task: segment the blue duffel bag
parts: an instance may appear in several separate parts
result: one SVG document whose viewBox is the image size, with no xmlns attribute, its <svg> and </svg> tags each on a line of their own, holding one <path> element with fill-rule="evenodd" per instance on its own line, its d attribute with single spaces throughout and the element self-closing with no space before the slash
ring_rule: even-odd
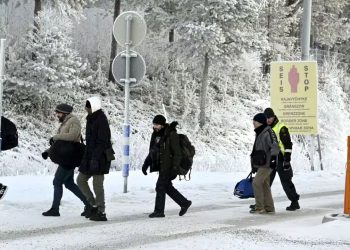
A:
<svg viewBox="0 0 350 250">
<path fill-rule="evenodd" d="M 252 175 L 252 173 L 251 171 L 247 177 L 248 178 L 243 179 L 236 184 L 234 191 L 234 195 L 241 199 L 252 198 L 254 198 L 254 195 L 252 183 L 254 178 Z"/>
</svg>

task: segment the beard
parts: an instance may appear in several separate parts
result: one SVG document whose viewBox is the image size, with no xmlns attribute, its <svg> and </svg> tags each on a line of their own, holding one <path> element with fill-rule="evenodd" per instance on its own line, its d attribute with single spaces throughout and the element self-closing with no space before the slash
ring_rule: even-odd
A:
<svg viewBox="0 0 350 250">
<path fill-rule="evenodd" d="M 157 129 L 153 128 L 153 131 L 156 136 L 162 136 L 164 134 L 165 128 L 164 127 L 160 129 Z"/>
<path fill-rule="evenodd" d="M 66 115 L 59 117 L 59 121 L 61 124 L 64 120 L 66 116 Z"/>
</svg>

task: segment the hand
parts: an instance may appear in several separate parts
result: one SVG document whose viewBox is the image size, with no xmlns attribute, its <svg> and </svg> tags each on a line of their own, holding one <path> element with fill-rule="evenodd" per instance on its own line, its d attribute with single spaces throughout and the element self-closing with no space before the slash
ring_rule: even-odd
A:
<svg viewBox="0 0 350 250">
<path fill-rule="evenodd" d="M 251 171 L 253 174 L 257 172 L 258 170 L 258 169 L 254 167 L 253 166 Z"/>
<path fill-rule="evenodd" d="M 49 154 L 46 150 L 45 152 L 42 153 L 42 158 L 46 160 L 48 158 Z"/>
<path fill-rule="evenodd" d="M 144 165 L 142 167 L 142 171 L 144 175 L 147 175 L 147 172 L 148 166 Z"/>
<path fill-rule="evenodd" d="M 289 171 L 291 169 L 291 165 L 290 162 L 286 161 L 284 161 L 283 164 L 283 170 L 285 171 Z"/>
<path fill-rule="evenodd" d="M 49 140 L 50 147 L 54 142 L 54 140 L 52 136 Z"/>
</svg>

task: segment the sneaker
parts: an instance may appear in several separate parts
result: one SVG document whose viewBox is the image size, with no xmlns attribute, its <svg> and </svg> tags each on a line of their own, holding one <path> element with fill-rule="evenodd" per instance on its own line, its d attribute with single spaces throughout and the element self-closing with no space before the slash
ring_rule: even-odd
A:
<svg viewBox="0 0 350 250">
<path fill-rule="evenodd" d="M 154 213 L 149 214 L 149 218 L 158 218 L 165 217 L 164 213 L 156 212 L 152 212 Z"/>
<path fill-rule="evenodd" d="M 96 211 L 98 212 L 92 214 L 89 219 L 93 221 L 107 221 L 106 214 L 106 213 L 100 211 Z"/>
<path fill-rule="evenodd" d="M 8 188 L 6 187 L 8 186 L 2 185 L 1 184 L 0 191 L 0 200 L 4 197 L 6 193 Z"/>
<path fill-rule="evenodd" d="M 179 216 L 183 216 L 185 213 L 186 215 L 186 213 L 188 209 L 192 204 L 192 201 L 189 201 L 188 205 L 184 207 L 181 207 L 181 209 L 179 213 Z"/>
<path fill-rule="evenodd" d="M 289 211 L 294 211 L 298 209 L 300 209 L 300 205 L 299 205 L 298 201 L 292 201 L 290 206 L 286 207 L 286 210 Z"/>
<path fill-rule="evenodd" d="M 263 214 L 267 213 L 265 209 L 252 209 L 251 208 L 250 213 L 255 214 L 255 213 L 258 214 Z"/>
<path fill-rule="evenodd" d="M 42 213 L 43 216 L 60 216 L 59 210 L 57 209 L 51 208 L 47 211 Z"/>
</svg>

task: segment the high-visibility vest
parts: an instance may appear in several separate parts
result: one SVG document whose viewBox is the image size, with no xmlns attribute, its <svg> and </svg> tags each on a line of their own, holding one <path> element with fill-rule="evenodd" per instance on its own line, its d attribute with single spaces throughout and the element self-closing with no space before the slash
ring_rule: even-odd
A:
<svg viewBox="0 0 350 250">
<path fill-rule="evenodd" d="M 285 127 L 285 125 L 281 122 L 280 121 L 272 128 L 275 133 L 277 137 L 279 147 L 282 154 L 284 155 L 285 151 L 285 148 L 283 144 L 280 139 L 280 131 L 282 127 Z"/>
</svg>

